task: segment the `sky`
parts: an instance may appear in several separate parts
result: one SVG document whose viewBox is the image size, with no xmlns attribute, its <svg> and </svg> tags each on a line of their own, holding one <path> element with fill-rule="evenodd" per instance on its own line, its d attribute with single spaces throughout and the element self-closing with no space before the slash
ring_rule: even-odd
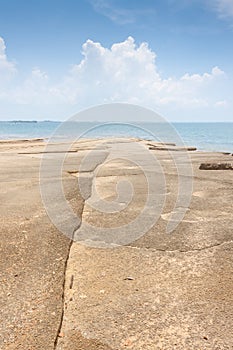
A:
<svg viewBox="0 0 233 350">
<path fill-rule="evenodd" d="M 0 120 L 63 120 L 86 108 L 105 103 L 121 102 L 134 104 L 152 109 L 170 121 L 198 122 L 203 121 L 233 121 L 233 0 L 92 0 L 0 0 Z"/>
</svg>

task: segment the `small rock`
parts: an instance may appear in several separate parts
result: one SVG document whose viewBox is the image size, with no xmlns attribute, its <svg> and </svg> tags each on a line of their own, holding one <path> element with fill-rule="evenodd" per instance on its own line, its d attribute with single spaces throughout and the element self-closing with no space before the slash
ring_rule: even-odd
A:
<svg viewBox="0 0 233 350">
<path fill-rule="evenodd" d="M 231 163 L 202 163 L 199 168 L 201 170 L 233 170 L 233 167 Z"/>
<path fill-rule="evenodd" d="M 135 337 L 131 337 L 129 338 L 122 342 L 124 343 L 122 345 L 125 347 L 130 347 L 130 349 L 137 340 L 137 338 Z"/>
<path fill-rule="evenodd" d="M 126 280 L 130 281 L 134 280 L 134 278 L 130 276 L 127 277 L 123 279 Z"/>
<path fill-rule="evenodd" d="M 80 297 L 78 298 L 85 299 L 87 298 L 87 295 L 82 294 L 78 296 Z"/>
<path fill-rule="evenodd" d="M 125 340 L 124 345 L 126 347 L 132 346 L 132 341 L 130 339 L 126 339 L 128 340 Z"/>
</svg>

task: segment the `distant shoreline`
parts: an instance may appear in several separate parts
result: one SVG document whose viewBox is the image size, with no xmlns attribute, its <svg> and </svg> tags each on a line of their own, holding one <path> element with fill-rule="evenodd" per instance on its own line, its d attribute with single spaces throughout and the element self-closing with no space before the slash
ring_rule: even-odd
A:
<svg viewBox="0 0 233 350">
<path fill-rule="evenodd" d="M 21 123 L 62 123 L 67 121 L 65 120 L 60 121 L 58 120 L 17 120 L 11 119 L 13 120 L 0 120 L 0 123 L 16 123 L 14 124 Z M 213 122 L 207 121 L 166 121 L 173 125 L 174 124 L 229 124 L 233 124 L 233 121 L 211 121 Z M 77 122 L 80 123 L 121 123 L 118 121 L 107 121 L 109 120 L 103 121 L 98 121 L 100 120 L 93 121 L 87 120 L 85 121 L 81 120 Z M 149 121 L 145 121 L 141 122 L 130 120 L 132 121 L 122 121 L 122 123 L 126 123 L 145 124 L 154 124 L 159 122 Z"/>
<path fill-rule="evenodd" d="M 65 124 L 65 131 L 59 129 L 59 135 L 62 138 L 67 135 L 71 135 L 71 138 L 78 137 L 84 137 L 90 139 L 113 137 L 129 137 L 166 142 L 174 142 L 178 145 L 195 146 L 199 151 L 216 152 L 226 152 L 233 153 L 233 122 L 216 122 L 208 123 L 204 122 L 200 123 L 186 122 L 188 123 L 178 122 L 168 125 L 164 123 L 148 122 L 105 122 L 101 123 L 96 121 L 90 122 L 81 121 L 74 124 Z M 46 120 L 44 121 L 31 121 L 15 120 L 11 121 L 0 122 L 0 140 L 16 140 L 39 139 L 49 139 L 63 122 Z M 176 133 L 182 142 L 176 142 L 176 137 L 172 138 Z M 170 132 L 173 125 L 175 132 Z"/>
</svg>

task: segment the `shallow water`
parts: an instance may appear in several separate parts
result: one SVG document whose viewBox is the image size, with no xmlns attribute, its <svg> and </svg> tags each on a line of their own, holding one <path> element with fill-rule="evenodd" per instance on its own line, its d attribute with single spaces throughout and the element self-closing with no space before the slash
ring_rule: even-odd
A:
<svg viewBox="0 0 233 350">
<path fill-rule="evenodd" d="M 39 137 L 49 138 L 54 133 L 57 128 L 59 137 L 67 136 L 78 137 L 82 136 L 86 138 L 111 137 L 111 136 L 132 137 L 144 138 L 154 140 L 181 143 L 179 139 L 178 134 L 185 144 L 192 146 L 196 146 L 199 150 L 222 151 L 233 152 L 233 123 L 173 123 L 172 126 L 166 124 L 154 123 L 125 123 L 107 123 L 103 124 L 91 122 L 83 122 L 68 124 L 63 128 L 61 128 L 62 122 L 0 122 L 0 139 L 38 138 Z"/>
</svg>

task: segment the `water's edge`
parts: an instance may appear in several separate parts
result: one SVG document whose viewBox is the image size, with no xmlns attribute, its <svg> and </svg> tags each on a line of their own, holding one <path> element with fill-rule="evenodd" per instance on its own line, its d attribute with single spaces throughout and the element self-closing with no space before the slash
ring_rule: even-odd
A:
<svg viewBox="0 0 233 350">
<path fill-rule="evenodd" d="M 185 145 L 194 146 L 199 150 L 204 151 L 214 151 L 229 152 L 233 153 L 233 123 L 175 123 L 169 124 L 149 123 L 109 123 L 87 122 L 79 122 L 65 130 L 66 135 L 70 135 L 77 138 L 81 136 L 85 138 L 120 137 L 131 137 L 168 142 L 174 142 L 174 132 L 171 132 L 170 125 L 172 125 Z M 25 122 L 0 122 L 0 140 L 26 139 L 41 138 L 50 138 L 55 131 L 62 125 L 62 122 L 54 122 L 50 121 L 42 122 Z M 64 130 L 58 136 L 63 137 Z"/>
</svg>

